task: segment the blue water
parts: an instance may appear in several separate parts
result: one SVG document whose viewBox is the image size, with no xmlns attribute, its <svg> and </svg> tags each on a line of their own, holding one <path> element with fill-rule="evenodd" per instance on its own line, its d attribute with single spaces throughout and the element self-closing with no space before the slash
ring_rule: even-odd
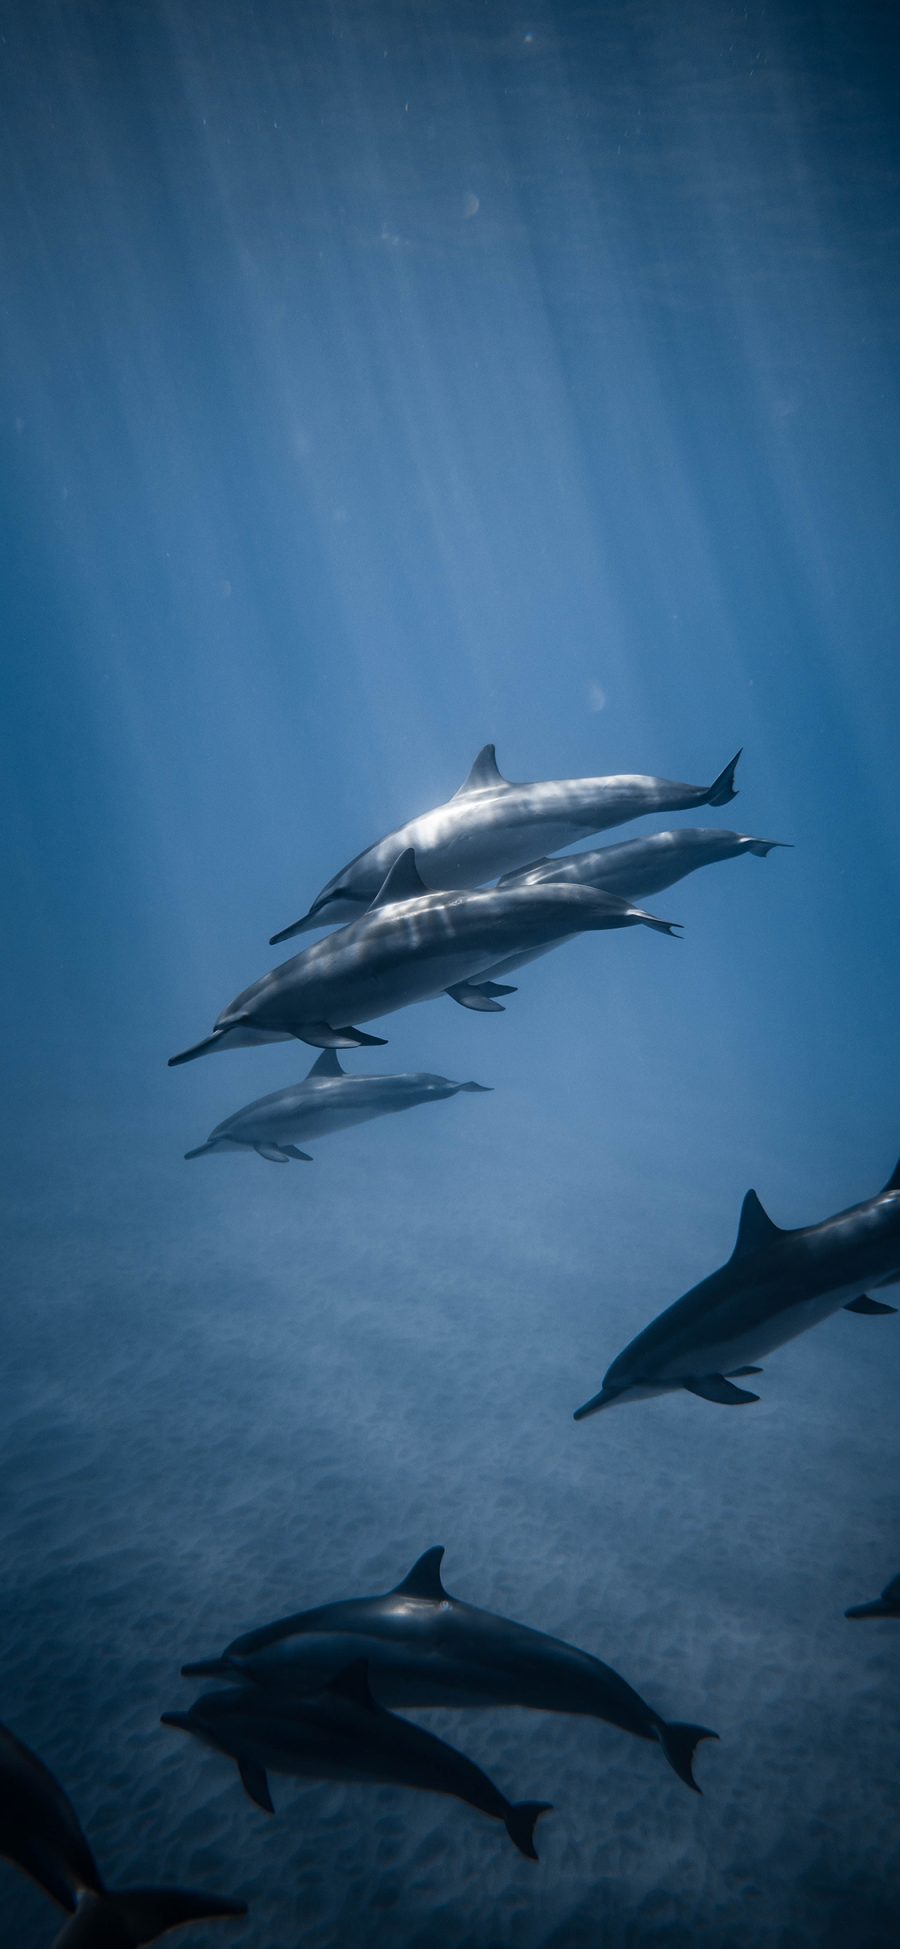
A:
<svg viewBox="0 0 900 1949">
<path fill-rule="evenodd" d="M 506 4 L 13 0 L 0 32 L 3 763 L 6 1079 L 2 1716 L 64 1779 L 111 1881 L 181 1879 L 246 1898 L 249 1922 L 189 1939 L 271 1949 L 627 1949 L 887 1946 L 898 1912 L 896 1627 L 843 1620 L 900 1568 L 900 1323 L 838 1316 L 774 1357 L 746 1414 L 675 1395 L 576 1426 L 570 1415 L 635 1331 L 728 1255 L 748 1184 L 781 1225 L 803 1225 L 877 1191 L 897 1158 L 898 768 L 898 20 L 883 4 Z M 643 929 L 584 938 L 525 971 L 502 1019 L 431 1001 L 374 1025 L 389 1047 L 347 1058 L 356 1072 L 426 1068 L 495 1088 L 333 1138 L 308 1166 L 277 1170 L 251 1156 L 181 1160 L 222 1116 L 306 1073 L 309 1051 L 284 1045 L 165 1069 L 276 956 L 265 944 L 353 853 L 455 790 L 486 739 L 512 779 L 640 771 L 707 783 L 743 744 L 735 805 L 707 818 L 794 848 L 712 868 L 647 904 L 686 927 L 680 944 Z M 553 1800 L 536 1868 L 467 1808 L 394 1790 L 275 1784 L 276 1823 L 246 1802 L 232 1768 L 157 1723 L 190 1697 L 178 1666 L 279 1612 L 391 1585 L 436 1541 L 453 1592 L 579 1642 L 617 1667 L 666 1713 L 719 1728 L 688 1796 L 655 1751 L 603 1726 L 523 1714 L 429 1715 L 515 1797 Z M 0 1867 L 0 1942 L 50 1943 L 50 1905 Z"/>
</svg>

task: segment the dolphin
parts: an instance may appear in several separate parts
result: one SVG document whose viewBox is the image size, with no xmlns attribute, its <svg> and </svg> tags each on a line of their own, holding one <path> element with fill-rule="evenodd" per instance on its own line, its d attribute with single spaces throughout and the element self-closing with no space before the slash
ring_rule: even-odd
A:
<svg viewBox="0 0 900 1949">
<path fill-rule="evenodd" d="M 863 1604 L 852 1607 L 845 1612 L 845 1616 L 850 1619 L 877 1617 L 888 1617 L 900 1619 L 900 1574 L 886 1585 L 879 1598 Z"/>
<path fill-rule="evenodd" d="M 765 858 L 773 848 L 784 847 L 788 842 L 761 839 L 722 829 L 687 828 L 667 831 L 560 858 L 543 859 L 515 873 L 504 876 L 500 885 L 534 885 L 544 881 L 591 886 L 628 900 L 642 899 L 664 890 L 701 867 L 749 854 Z"/>
<path fill-rule="evenodd" d="M 313 1140 L 373 1119 L 466 1092 L 490 1093 L 488 1088 L 473 1081 L 458 1083 L 437 1075 L 418 1073 L 353 1077 L 343 1070 L 336 1050 L 327 1049 L 314 1062 L 304 1082 L 260 1098 L 217 1125 L 207 1142 L 186 1153 L 187 1160 L 213 1151 L 250 1150 L 271 1162 L 288 1162 L 292 1158 L 310 1162 L 309 1154 L 297 1148 L 298 1139 Z"/>
<path fill-rule="evenodd" d="M 744 1198 L 735 1248 L 729 1261 L 669 1307 L 628 1345 L 608 1369 L 601 1390 L 575 1412 L 576 1421 L 616 1403 L 683 1389 L 706 1400 L 731 1406 L 757 1401 L 757 1394 L 734 1385 L 734 1379 L 761 1371 L 757 1361 L 841 1308 L 858 1315 L 893 1314 L 898 1309 L 868 1296 L 865 1286 L 888 1286 L 900 1281 L 900 1162 L 888 1183 L 875 1197 L 813 1226 L 784 1230 L 771 1220 L 753 1189 Z"/>
<path fill-rule="evenodd" d="M 324 886 L 303 918 L 270 937 L 273 945 L 311 928 L 331 925 L 358 917 L 376 895 L 392 865 L 408 849 L 414 850 L 423 876 L 432 888 L 475 887 L 595 833 L 648 814 L 726 804 L 735 796 L 734 775 L 740 750 L 709 786 L 700 787 L 638 774 L 520 784 L 507 781 L 498 769 L 493 743 L 481 749 L 464 783 L 448 802 L 400 827 L 354 858 Z"/>
<path fill-rule="evenodd" d="M 249 1679 L 283 1697 L 304 1696 L 328 1679 L 354 1650 L 366 1659 L 375 1693 L 384 1704 L 416 1707 L 519 1706 L 596 1718 L 660 1745 L 680 1779 L 698 1792 L 691 1764 L 697 1742 L 717 1735 L 700 1726 L 666 1721 L 607 1664 L 565 1642 L 449 1596 L 441 1577 L 442 1546 L 426 1550 L 400 1584 L 385 1595 L 335 1602 L 288 1617 L 233 1641 L 221 1659 L 183 1668 L 186 1676 L 220 1676 L 243 1682 Z"/>
<path fill-rule="evenodd" d="M 45 1764 L 5 1726 L 0 1726 L 0 1855 L 29 1877 L 70 1916 L 57 1940 L 56 1949 L 133 1949 L 191 1921 L 241 1917 L 247 1913 L 245 1904 L 181 1889 L 136 1889 L 108 1892 L 68 1796 Z"/>
<path fill-rule="evenodd" d="M 413 852 L 408 850 L 397 860 L 365 915 L 289 959 L 248 988 L 220 1015 L 211 1036 L 170 1059 L 171 1067 L 209 1052 L 235 1029 L 277 1031 L 322 1048 L 343 1048 L 384 1042 L 349 1024 L 376 1018 L 445 992 L 466 1007 L 495 1013 L 503 1008 L 496 995 L 512 991 L 480 977 L 499 959 L 585 932 L 621 926 L 627 904 L 592 889 L 554 884 L 482 891 L 427 892 L 418 873 Z M 674 925 L 630 908 L 627 916 L 669 934 Z"/>
<path fill-rule="evenodd" d="M 551 1810 L 549 1803 L 510 1803 L 476 1764 L 428 1731 L 383 1709 L 372 1697 L 364 1658 L 346 1664 L 317 1695 L 304 1701 L 273 1698 L 250 1686 L 203 1694 L 186 1713 L 163 1714 L 161 1723 L 187 1731 L 236 1760 L 247 1794 L 266 1812 L 274 1812 L 267 1777 L 268 1770 L 303 1778 L 405 1785 L 454 1796 L 502 1822 L 519 1851 L 536 1861 L 533 1831 L 539 1815 Z"/>
</svg>

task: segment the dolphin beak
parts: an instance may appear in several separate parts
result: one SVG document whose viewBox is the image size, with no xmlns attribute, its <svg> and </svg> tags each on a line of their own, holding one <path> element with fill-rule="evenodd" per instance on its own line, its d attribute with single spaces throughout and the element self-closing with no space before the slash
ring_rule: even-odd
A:
<svg viewBox="0 0 900 1949">
<path fill-rule="evenodd" d="M 850 1608 L 845 1613 L 845 1618 L 854 1619 L 874 1617 L 888 1617 L 897 1615 L 881 1598 L 871 1602 Z"/>
<path fill-rule="evenodd" d="M 618 1385 L 609 1386 L 605 1383 L 600 1391 L 574 1412 L 573 1418 L 577 1421 L 584 1419 L 612 1405 L 628 1391 L 626 1386 Z"/>
<path fill-rule="evenodd" d="M 193 1721 L 190 1714 L 175 1712 L 162 1714 L 159 1722 L 163 1725 L 186 1731 L 193 1731 Z"/>
</svg>

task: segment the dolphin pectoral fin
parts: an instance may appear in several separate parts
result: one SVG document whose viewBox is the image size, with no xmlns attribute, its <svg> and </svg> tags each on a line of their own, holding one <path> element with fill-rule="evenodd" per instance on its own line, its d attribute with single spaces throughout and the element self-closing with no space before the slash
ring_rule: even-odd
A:
<svg viewBox="0 0 900 1949">
<path fill-rule="evenodd" d="M 504 984 L 488 980 L 475 984 L 481 993 L 493 998 L 518 992 L 516 986 L 511 984 Z"/>
<path fill-rule="evenodd" d="M 370 1035 L 363 1031 L 350 1026 L 335 1028 L 325 1022 L 311 1022 L 303 1025 L 302 1030 L 293 1031 L 295 1038 L 315 1047 L 326 1049 L 345 1049 L 372 1046 L 384 1046 L 387 1039 Z"/>
<path fill-rule="evenodd" d="M 262 1143 L 253 1144 L 253 1148 L 257 1155 L 266 1160 L 276 1163 L 283 1164 L 289 1161 L 283 1150 L 279 1147 Z"/>
<path fill-rule="evenodd" d="M 693 1776 L 692 1763 L 697 1745 L 704 1740 L 718 1740 L 719 1735 L 713 1731 L 694 1724 L 674 1722 L 661 1722 L 658 1728 L 658 1737 L 667 1759 L 680 1779 L 695 1792 L 702 1792 Z"/>
<path fill-rule="evenodd" d="M 504 1819 L 507 1831 L 511 1839 L 520 1852 L 528 1859 L 537 1861 L 538 1857 L 534 1842 L 534 1830 L 537 1820 L 547 1812 L 553 1812 L 551 1803 L 540 1803 L 524 1802 L 508 1806 Z"/>
<path fill-rule="evenodd" d="M 754 1375 L 761 1373 L 763 1369 L 757 1366 L 743 1366 L 733 1370 L 729 1370 L 729 1374 L 727 1378 L 731 1379 Z"/>
<path fill-rule="evenodd" d="M 311 1154 L 304 1152 L 296 1146 L 292 1144 L 284 1144 L 281 1148 L 286 1157 L 299 1161 L 314 1161 Z"/>
<path fill-rule="evenodd" d="M 504 1012 L 503 1005 L 494 999 L 480 987 L 468 982 L 459 982 L 446 990 L 447 995 L 460 1005 L 477 1012 Z"/>
<path fill-rule="evenodd" d="M 712 806 L 719 806 L 727 803 L 737 795 L 737 789 L 734 784 L 734 776 L 737 764 L 742 754 L 741 747 L 733 758 L 714 781 L 706 795 L 705 802 Z"/>
<path fill-rule="evenodd" d="M 265 1768 L 258 1762 L 245 1758 L 237 1760 L 241 1781 L 247 1794 L 261 1809 L 269 1814 L 274 1814 L 275 1810 L 271 1797 Z"/>
<path fill-rule="evenodd" d="M 760 1397 L 750 1391 L 736 1387 L 722 1375 L 717 1374 L 682 1380 L 681 1384 L 684 1389 L 708 1401 L 725 1405 L 740 1405 L 758 1401 Z"/>
<path fill-rule="evenodd" d="M 875 1300 L 867 1295 L 861 1295 L 845 1305 L 843 1309 L 850 1313 L 871 1316 L 891 1314 L 896 1314 L 899 1309 L 884 1302 Z"/>
</svg>

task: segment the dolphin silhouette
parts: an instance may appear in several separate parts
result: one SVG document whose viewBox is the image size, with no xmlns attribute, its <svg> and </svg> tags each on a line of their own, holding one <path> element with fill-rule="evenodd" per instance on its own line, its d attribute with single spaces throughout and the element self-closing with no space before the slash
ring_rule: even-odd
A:
<svg viewBox="0 0 900 1949">
<path fill-rule="evenodd" d="M 247 1914 L 243 1903 L 175 1888 L 107 1890 L 68 1796 L 45 1764 L 5 1726 L 0 1726 L 0 1855 L 22 1871 L 71 1916 L 57 1939 L 55 1949 L 133 1949 L 191 1921 L 234 1918 Z"/>
<path fill-rule="evenodd" d="M 356 1020 L 370 1020 L 444 993 L 475 1010 L 495 1012 L 502 1008 L 496 994 L 511 991 L 480 979 L 487 969 L 504 957 L 581 933 L 621 926 L 624 903 L 591 889 L 550 883 L 533 887 L 428 893 L 421 881 L 411 849 L 396 862 L 365 915 L 305 949 L 245 990 L 219 1017 L 211 1037 L 170 1059 L 170 1067 L 207 1053 L 235 1029 L 275 1031 L 325 1049 L 363 1046 L 384 1041 L 350 1025 Z M 628 909 L 630 916 L 668 934 L 674 924 Z"/>
<path fill-rule="evenodd" d="M 482 1770 L 458 1751 L 424 1729 L 383 1709 L 371 1696 L 365 1660 L 353 1660 L 315 1696 L 304 1701 L 273 1698 L 254 1686 L 203 1694 L 186 1713 L 163 1714 L 161 1723 L 187 1731 L 236 1760 L 247 1795 L 267 1812 L 274 1812 L 267 1776 L 269 1771 L 305 1778 L 406 1785 L 456 1797 L 503 1823 L 518 1849 L 530 1859 L 537 1859 L 532 1832 L 539 1816 L 550 1809 L 549 1803 L 510 1803 Z"/>
<path fill-rule="evenodd" d="M 500 885 L 534 885 L 549 880 L 559 883 L 587 885 L 631 901 L 661 892 L 702 867 L 749 854 L 765 858 L 772 849 L 785 847 L 788 843 L 757 838 L 722 829 L 684 827 L 557 858 L 540 860 L 501 879 Z"/>
<path fill-rule="evenodd" d="M 745 1197 L 735 1247 L 728 1262 L 668 1308 L 629 1344 L 607 1371 L 601 1390 L 575 1412 L 576 1421 L 617 1403 L 682 1389 L 718 1404 L 738 1405 L 758 1400 L 756 1393 L 734 1386 L 734 1378 L 762 1371 L 752 1364 L 839 1309 L 866 1315 L 894 1313 L 897 1309 L 866 1295 L 866 1285 L 887 1286 L 900 1281 L 900 1162 L 888 1183 L 875 1197 L 813 1226 L 784 1231 L 773 1223 L 752 1189 Z"/>
<path fill-rule="evenodd" d="M 354 919 L 371 903 L 393 864 L 407 849 L 414 849 L 424 880 L 434 889 L 475 887 L 595 833 L 647 814 L 725 804 L 735 796 L 734 774 L 740 750 L 709 787 L 699 787 L 642 775 L 627 775 L 521 784 L 507 782 L 497 767 L 494 744 L 481 749 L 464 783 L 448 802 L 400 827 L 354 858 L 322 888 L 306 915 L 270 938 L 274 945 L 307 929 Z"/>
<path fill-rule="evenodd" d="M 337 1052 L 330 1048 L 317 1057 L 304 1082 L 262 1097 L 217 1125 L 207 1142 L 185 1154 L 188 1159 L 212 1152 L 251 1150 L 269 1161 L 286 1162 L 293 1158 L 311 1162 L 307 1153 L 296 1147 L 300 1140 L 315 1140 L 351 1126 L 465 1092 L 489 1093 L 488 1087 L 471 1081 L 458 1083 L 437 1075 L 416 1073 L 381 1076 L 351 1076 L 342 1069 Z"/>
<path fill-rule="evenodd" d="M 888 1617 L 900 1619 L 900 1574 L 887 1583 L 878 1599 L 850 1608 L 845 1612 L 845 1616 L 850 1619 L 877 1617 Z"/>
<path fill-rule="evenodd" d="M 448 1594 L 441 1579 L 442 1546 L 426 1550 L 397 1588 L 380 1596 L 338 1601 L 287 1618 L 234 1640 L 221 1659 L 184 1667 L 185 1675 L 250 1679 L 282 1696 L 304 1696 L 328 1679 L 354 1651 L 368 1661 L 370 1681 L 380 1702 L 403 1707 L 519 1706 L 596 1718 L 660 1745 L 680 1779 L 699 1792 L 692 1774 L 692 1757 L 699 1740 L 718 1736 L 699 1725 L 666 1722 L 613 1668 L 561 1640 L 470 1605 Z"/>
</svg>

